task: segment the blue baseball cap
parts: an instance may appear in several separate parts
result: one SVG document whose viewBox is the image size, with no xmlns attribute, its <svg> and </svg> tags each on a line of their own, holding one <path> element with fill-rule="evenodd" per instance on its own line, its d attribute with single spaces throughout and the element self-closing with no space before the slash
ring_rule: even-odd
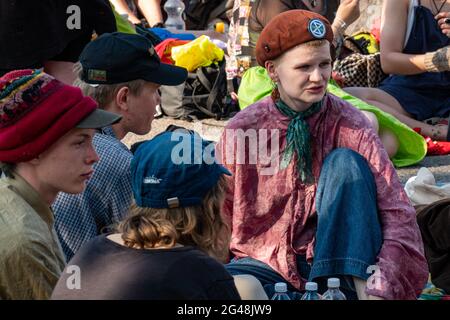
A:
<svg viewBox="0 0 450 320">
<path fill-rule="evenodd" d="M 150 40 L 138 34 L 128 34 L 116 32 L 112 33 L 105 33 L 89 43 L 82 52 L 79 59 L 82 67 L 81 79 L 85 82 L 91 84 L 113 84 L 127 82 L 140 79 L 162 85 L 174 86 L 183 83 L 187 78 L 188 73 L 186 69 L 161 62 Z"/>
<path fill-rule="evenodd" d="M 133 194 L 138 207 L 161 208 L 167 208 L 184 207 L 200 205 L 207 194 L 217 183 L 219 179 L 223 174 L 231 176 L 230 172 L 225 168 L 217 163 L 214 153 L 214 144 L 201 138 L 197 133 L 188 133 L 184 131 L 177 131 L 173 132 L 163 132 L 154 138 L 139 145 L 135 151 L 131 164 Z"/>
</svg>

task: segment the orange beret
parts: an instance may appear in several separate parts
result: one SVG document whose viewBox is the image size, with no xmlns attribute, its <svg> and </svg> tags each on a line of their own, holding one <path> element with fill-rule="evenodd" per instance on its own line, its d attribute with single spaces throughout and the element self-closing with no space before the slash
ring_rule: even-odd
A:
<svg viewBox="0 0 450 320">
<path fill-rule="evenodd" d="M 334 36 L 330 23 L 326 18 L 316 13 L 304 10 L 289 10 L 274 17 L 264 28 L 261 33 L 256 46 L 256 58 L 259 65 L 264 66 L 266 61 L 275 59 L 288 50 L 300 44 L 316 40 L 328 40 L 332 45 Z"/>
</svg>

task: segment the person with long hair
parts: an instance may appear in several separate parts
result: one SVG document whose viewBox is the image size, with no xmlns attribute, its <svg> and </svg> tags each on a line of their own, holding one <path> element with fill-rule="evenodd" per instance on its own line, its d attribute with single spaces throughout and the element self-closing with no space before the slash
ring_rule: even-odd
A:
<svg viewBox="0 0 450 320">
<path fill-rule="evenodd" d="M 241 299 L 233 279 L 222 264 L 228 254 L 230 232 L 221 215 L 225 186 L 225 175 L 231 175 L 228 171 L 214 161 L 214 145 L 201 139 L 199 135 L 190 133 L 180 133 L 176 131 L 163 133 L 137 146 L 131 165 L 134 202 L 127 217 L 120 223 L 114 233 L 99 236 L 81 248 L 69 263 L 66 270 L 72 270 L 74 265 L 80 269 L 80 290 L 70 290 L 66 285 L 71 273 L 64 272 L 53 293 L 52 299 L 161 299 L 165 300 L 180 299 Z"/>
</svg>

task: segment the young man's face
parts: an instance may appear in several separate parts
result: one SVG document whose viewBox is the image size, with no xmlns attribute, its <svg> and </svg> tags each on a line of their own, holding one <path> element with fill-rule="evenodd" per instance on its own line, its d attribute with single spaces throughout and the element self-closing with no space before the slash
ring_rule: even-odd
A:
<svg viewBox="0 0 450 320">
<path fill-rule="evenodd" d="M 92 176 L 93 170 L 93 164 L 99 160 L 92 144 L 93 137 L 96 131 L 93 129 L 80 129 L 74 128 L 61 138 L 35 160 L 36 164 L 36 173 L 39 178 L 39 182 L 43 188 L 49 192 L 57 192 L 62 191 L 67 193 L 76 194 L 84 191 L 88 179 Z"/>
<path fill-rule="evenodd" d="M 138 135 L 146 135 L 151 129 L 151 125 L 156 111 L 156 107 L 161 101 L 158 90 L 160 85 L 148 82 L 146 82 L 139 95 L 136 96 L 131 94 L 129 96 L 129 107 L 127 116 L 126 116 L 128 131 L 132 132 Z"/>
<path fill-rule="evenodd" d="M 274 71 L 268 70 L 271 74 L 272 79 L 278 79 L 278 87 L 281 97 L 285 102 L 292 101 L 297 105 L 304 107 L 321 100 L 326 92 L 328 80 L 330 79 L 332 71 L 332 62 L 329 43 L 327 42 L 322 45 L 315 47 L 305 44 L 297 46 L 283 54 L 274 64 Z"/>
</svg>

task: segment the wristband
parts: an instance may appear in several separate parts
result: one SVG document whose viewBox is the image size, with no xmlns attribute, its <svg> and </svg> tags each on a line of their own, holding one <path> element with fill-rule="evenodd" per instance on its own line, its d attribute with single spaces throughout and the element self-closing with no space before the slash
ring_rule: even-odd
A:
<svg viewBox="0 0 450 320">
<path fill-rule="evenodd" d="M 336 17 L 334 21 L 338 24 L 338 28 L 343 31 L 347 28 L 347 23 L 338 17 Z"/>
</svg>

